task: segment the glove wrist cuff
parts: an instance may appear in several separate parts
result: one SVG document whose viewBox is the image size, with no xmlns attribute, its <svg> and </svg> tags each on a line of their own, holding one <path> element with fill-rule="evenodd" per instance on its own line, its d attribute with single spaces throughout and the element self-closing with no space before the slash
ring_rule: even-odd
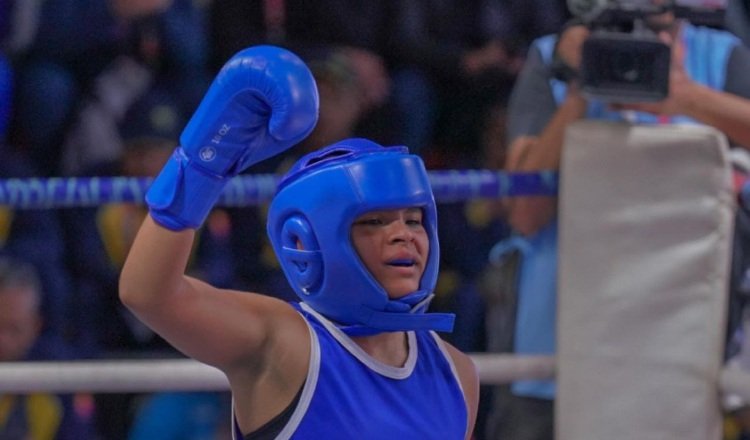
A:
<svg viewBox="0 0 750 440">
<path fill-rule="evenodd" d="M 175 231 L 191 228 L 195 229 L 201 226 L 219 197 L 228 181 L 228 177 L 217 175 L 208 171 L 188 158 L 181 147 L 178 146 L 150 187 L 146 195 L 146 201 L 152 218 L 163 227 Z"/>
</svg>

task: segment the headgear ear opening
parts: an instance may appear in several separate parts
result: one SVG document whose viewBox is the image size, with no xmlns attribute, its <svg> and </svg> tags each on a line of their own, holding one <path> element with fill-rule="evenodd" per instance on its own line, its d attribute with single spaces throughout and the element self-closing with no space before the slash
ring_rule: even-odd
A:
<svg viewBox="0 0 750 440">
<path fill-rule="evenodd" d="M 290 217 L 283 224 L 281 235 L 281 239 L 283 250 L 283 257 L 292 269 L 292 273 L 303 292 L 307 295 L 314 294 L 315 290 L 321 285 L 323 274 L 323 263 L 319 245 L 308 221 L 301 215 L 297 214 Z"/>
</svg>

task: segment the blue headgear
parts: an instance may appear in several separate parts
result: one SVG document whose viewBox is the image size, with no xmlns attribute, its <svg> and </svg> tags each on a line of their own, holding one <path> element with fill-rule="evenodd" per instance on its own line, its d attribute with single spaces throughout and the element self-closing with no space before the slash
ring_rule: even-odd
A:
<svg viewBox="0 0 750 440">
<path fill-rule="evenodd" d="M 436 206 L 424 165 L 418 156 L 409 154 L 406 147 L 383 147 L 366 139 L 347 139 L 307 155 L 298 161 L 282 180 L 277 193 L 270 206 L 267 225 L 269 237 L 286 276 L 298 296 L 315 310 L 341 325 L 350 334 L 360 334 L 421 329 L 452 331 L 453 314 L 425 313 L 437 280 L 439 260 Z M 363 264 L 354 248 L 350 237 L 351 227 L 355 219 L 366 212 L 419 206 L 423 211 L 423 223 L 430 242 L 429 253 L 418 291 L 393 301 Z"/>
</svg>

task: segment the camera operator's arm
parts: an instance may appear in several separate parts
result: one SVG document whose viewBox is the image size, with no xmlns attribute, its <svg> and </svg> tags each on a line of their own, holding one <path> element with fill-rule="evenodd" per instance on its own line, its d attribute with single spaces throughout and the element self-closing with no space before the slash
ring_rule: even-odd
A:
<svg viewBox="0 0 750 440">
<path fill-rule="evenodd" d="M 684 68 L 685 48 L 681 40 L 677 40 L 672 46 L 672 59 L 670 71 L 670 88 L 668 97 L 663 101 L 652 103 L 642 103 L 615 105 L 619 109 L 627 109 L 647 112 L 660 115 L 684 115 L 716 128 L 728 136 L 731 141 L 746 148 L 750 148 L 750 99 L 725 91 L 713 89 L 692 80 L 688 75 Z M 750 55 L 746 53 L 736 53 L 738 59 L 746 60 Z M 735 72 L 739 75 L 747 75 L 745 68 Z M 743 47 L 737 47 L 734 51 L 748 51 Z M 661 37 L 669 42 L 670 38 L 665 34 Z"/>
<path fill-rule="evenodd" d="M 690 86 L 692 90 L 686 88 L 684 102 L 684 114 L 714 127 L 726 134 L 732 142 L 746 148 L 750 149 L 750 100 L 725 92 L 712 89 L 694 83 Z"/>
<path fill-rule="evenodd" d="M 549 89 L 549 67 L 540 65 L 535 71 L 535 64 L 528 64 L 537 58 L 529 57 L 511 101 L 509 131 L 513 137 L 506 166 L 507 171 L 526 171 L 555 170 L 559 169 L 564 131 L 570 123 L 583 118 L 586 112 L 587 103 L 574 83 L 569 85 L 566 98 L 550 118 L 547 116 L 544 108 L 539 108 L 541 90 L 546 91 L 553 107 L 554 102 Z M 550 222 L 557 213 L 557 198 L 545 196 L 510 198 L 507 205 L 508 211 L 508 221 L 517 232 L 526 235 L 533 234 Z M 557 46 L 557 56 L 572 66 L 578 66 L 580 62 L 580 48 L 588 32 L 584 27 L 571 27 L 563 33 Z M 519 136 L 522 134 L 533 134 L 534 120 L 540 117 L 548 118 L 547 122 L 538 137 Z M 532 129 L 523 133 L 514 127 L 514 122 Z"/>
<path fill-rule="evenodd" d="M 555 170 L 559 169 L 564 133 L 569 124 L 583 118 L 586 112 L 587 102 L 577 91 L 569 90 L 567 97 L 538 138 L 519 137 L 511 146 L 511 152 L 506 168 L 510 171 L 528 171 Z M 508 221 L 515 230 L 525 235 L 530 235 L 536 232 L 547 224 L 555 217 L 557 210 L 557 198 L 549 196 L 535 196 L 510 199 L 508 205 Z"/>
</svg>

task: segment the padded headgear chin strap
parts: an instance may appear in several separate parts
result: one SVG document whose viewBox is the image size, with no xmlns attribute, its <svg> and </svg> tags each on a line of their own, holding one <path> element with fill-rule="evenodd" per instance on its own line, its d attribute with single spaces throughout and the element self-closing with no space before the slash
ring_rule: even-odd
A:
<svg viewBox="0 0 750 440">
<path fill-rule="evenodd" d="M 426 313 L 437 280 L 439 259 L 436 206 L 424 165 L 418 156 L 409 154 L 406 147 L 383 147 L 366 139 L 347 139 L 307 155 L 300 159 L 281 181 L 278 192 L 270 206 L 267 226 L 270 239 L 286 277 L 299 297 L 318 312 L 338 323 L 345 332 L 352 335 L 372 334 L 387 331 L 423 330 L 452 331 L 454 314 Z M 423 224 L 430 242 L 430 250 L 418 290 L 400 299 L 392 300 L 363 264 L 353 246 L 350 237 L 351 226 L 357 217 L 368 211 L 418 207 L 423 210 Z"/>
</svg>

